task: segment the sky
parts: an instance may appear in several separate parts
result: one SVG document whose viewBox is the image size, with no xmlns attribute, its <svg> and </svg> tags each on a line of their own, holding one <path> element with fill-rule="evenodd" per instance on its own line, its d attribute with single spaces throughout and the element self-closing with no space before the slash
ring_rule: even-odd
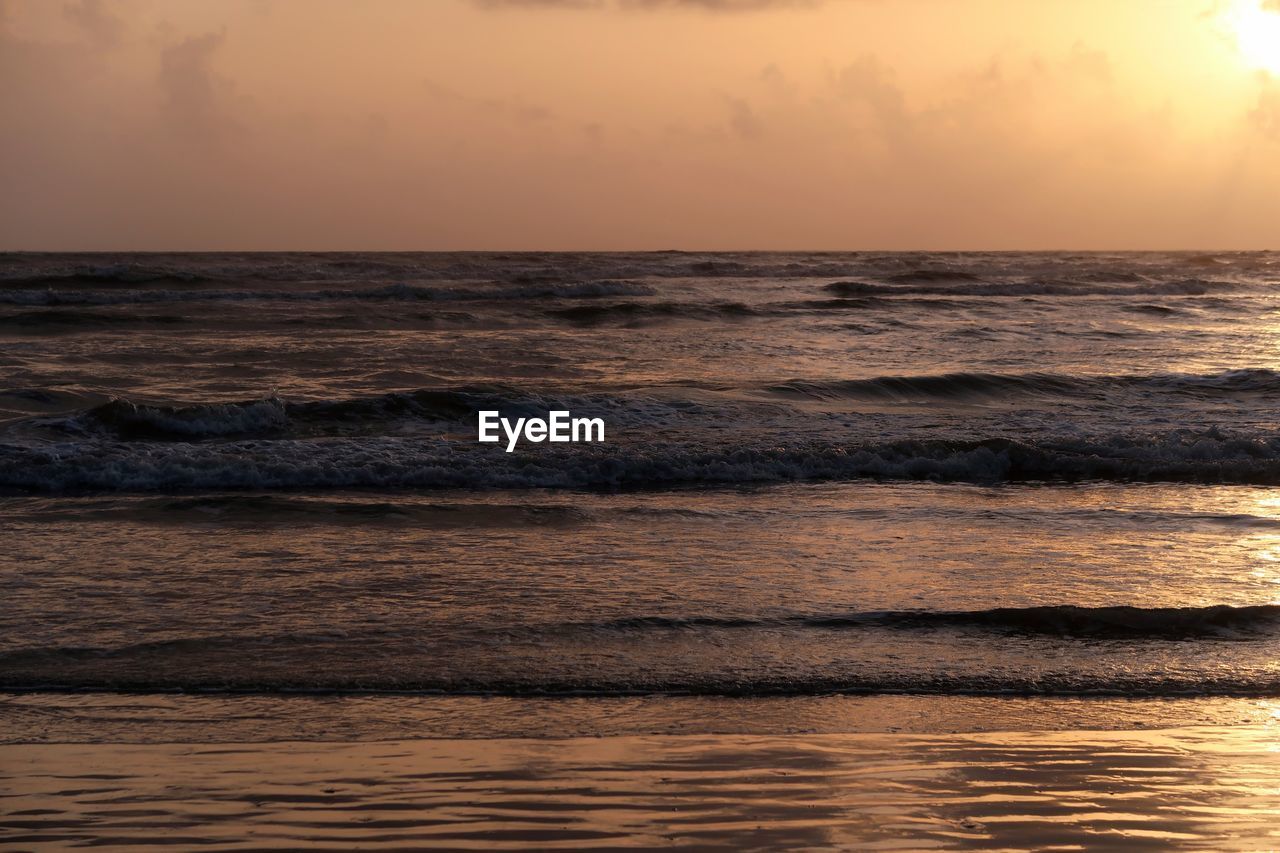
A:
<svg viewBox="0 0 1280 853">
<path fill-rule="evenodd" d="M 0 0 L 0 250 L 14 250 L 1251 249 L 1280 249 L 1280 0 L 269 0 Z"/>
</svg>

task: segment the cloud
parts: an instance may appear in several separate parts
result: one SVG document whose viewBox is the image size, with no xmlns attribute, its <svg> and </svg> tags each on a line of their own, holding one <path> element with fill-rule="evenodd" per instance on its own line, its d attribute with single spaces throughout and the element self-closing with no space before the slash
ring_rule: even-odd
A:
<svg viewBox="0 0 1280 853">
<path fill-rule="evenodd" d="M 225 31 L 189 37 L 162 51 L 158 83 L 164 95 L 164 114 L 174 128 L 181 133 L 209 138 L 235 125 L 223 108 L 230 89 L 230 83 L 215 73 L 213 66 L 214 57 L 225 40 Z"/>
<path fill-rule="evenodd" d="M 540 105 L 529 103 L 519 98 L 481 97 L 464 94 L 429 79 L 423 82 L 429 97 L 438 101 L 464 106 L 490 115 L 523 123 L 547 122 L 557 117 L 554 112 Z"/>
<path fill-rule="evenodd" d="M 79 2 L 66 4 L 63 10 L 67 18 L 83 30 L 97 46 L 110 47 L 119 43 L 124 27 L 122 20 L 110 12 L 102 0 L 79 0 Z"/>
<path fill-rule="evenodd" d="M 751 105 L 744 99 L 733 97 L 728 97 L 727 102 L 730 112 L 729 125 L 733 132 L 740 137 L 747 140 L 756 139 L 761 136 L 763 128 Z"/>
<path fill-rule="evenodd" d="M 600 8 L 603 4 L 600 0 L 472 0 L 474 5 L 484 8 L 498 9 L 503 8 L 525 8 L 529 9 L 540 8 Z"/>
<path fill-rule="evenodd" d="M 1269 139 L 1280 142 L 1280 87 L 1267 84 L 1259 95 L 1257 106 L 1249 115 L 1252 124 L 1261 134 Z"/>
</svg>

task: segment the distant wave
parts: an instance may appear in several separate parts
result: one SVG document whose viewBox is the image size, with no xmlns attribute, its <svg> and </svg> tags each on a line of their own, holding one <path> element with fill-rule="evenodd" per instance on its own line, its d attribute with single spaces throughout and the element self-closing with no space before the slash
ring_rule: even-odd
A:
<svg viewBox="0 0 1280 853">
<path fill-rule="evenodd" d="M 587 299 L 623 296 L 647 296 L 656 293 L 651 286 L 631 281 L 593 281 L 589 282 L 508 286 L 428 286 L 400 283 L 351 288 L 289 289 L 278 288 L 234 289 L 187 289 L 60 290 L 32 288 L 0 289 L 0 304 L 24 306 L 92 306 L 200 302 L 235 302 L 258 301 L 294 302 L 462 301 Z"/>
<path fill-rule="evenodd" d="M 64 271 L 40 271 L 24 275 L 0 277 L 0 286 L 43 287 L 89 285 L 117 285 L 196 284 L 219 280 L 206 274 L 192 270 L 155 268 L 131 264 L 123 264 L 98 267 L 88 267 Z"/>
<path fill-rule="evenodd" d="M 1244 285 L 1229 282 L 1201 279 L 1181 279 L 1151 282 L 1119 283 L 1113 278 L 1098 280 L 1091 276 L 1081 280 L 986 281 L 972 276 L 958 277 L 956 273 L 928 277 L 906 276 L 891 276 L 883 283 L 860 281 L 833 282 L 825 286 L 826 290 L 840 297 L 889 296 L 902 295 L 975 296 L 1157 296 L 1162 295 L 1195 296 L 1246 289 Z"/>
<path fill-rule="evenodd" d="M 1228 264 L 1229 262 L 1213 255 L 1205 254 L 1199 254 L 1190 256 L 1183 257 L 1182 262 L 1190 266 L 1209 267 L 1223 266 Z"/>
<path fill-rule="evenodd" d="M 34 287 L 11 287 L 0 289 L 0 304 L 35 307 L 94 306 L 194 302 L 327 302 L 430 301 L 451 302 L 577 299 L 659 295 L 661 291 L 650 284 L 622 279 L 580 282 L 459 286 L 392 283 L 355 287 L 299 287 L 195 288 L 176 290 L 171 288 L 65 289 Z M 901 283 L 880 283 L 868 281 L 839 281 L 824 285 L 824 290 L 844 300 L 872 297 L 930 296 L 951 297 L 994 296 L 1200 296 L 1249 289 L 1243 284 L 1202 279 L 1184 279 L 1135 284 L 1123 284 L 1071 281 L 991 281 L 950 277 L 942 279 L 909 279 Z M 694 303 L 689 304 L 735 307 L 742 303 Z M 653 305 L 681 305 L 670 300 Z M 798 303 L 799 307 L 819 303 Z"/>
<path fill-rule="evenodd" d="M 0 287 L 100 287 L 223 284 L 241 283 L 487 281 L 511 284 L 583 283 L 608 279 L 665 278 L 751 278 L 755 279 L 864 278 L 901 283 L 991 281 L 1004 277 L 1063 272 L 1075 281 L 1133 282 L 1173 275 L 1180 269 L 1224 269 L 1245 273 L 1274 271 L 1273 254 L 1228 252 L 1211 255 L 1179 253 L 1005 253 L 751 252 L 707 253 L 670 251 L 606 253 L 411 252 L 131 253 L 80 253 L 74 254 L 0 253 Z"/>
<path fill-rule="evenodd" d="M 215 253 L 152 255 L 141 261 L 129 253 L 98 255 L 96 260 L 69 263 L 64 257 L 0 253 L 0 287 L 57 287 L 149 285 L 189 285 L 244 282 L 283 283 L 372 281 L 495 281 L 514 285 L 583 284 L 615 278 L 799 278 L 855 275 L 867 265 L 858 253 L 810 254 L 751 253 L 702 255 L 673 252 L 620 253 L 251 253 L 230 255 Z M 887 262 L 896 265 L 903 261 L 893 257 Z"/>
<path fill-rule="evenodd" d="M 639 302 L 621 302 L 623 303 L 580 305 L 567 308 L 549 310 L 547 315 L 575 323 L 587 325 L 610 323 L 635 324 L 658 320 L 693 320 L 712 321 L 759 316 L 759 311 L 739 302 L 682 303 L 674 302 L 643 303 Z"/>
<path fill-rule="evenodd" d="M 892 283 L 905 284 L 912 284 L 942 282 L 979 282 L 983 279 L 978 275 L 970 272 L 944 269 L 920 269 L 888 276 L 886 280 Z"/>
</svg>

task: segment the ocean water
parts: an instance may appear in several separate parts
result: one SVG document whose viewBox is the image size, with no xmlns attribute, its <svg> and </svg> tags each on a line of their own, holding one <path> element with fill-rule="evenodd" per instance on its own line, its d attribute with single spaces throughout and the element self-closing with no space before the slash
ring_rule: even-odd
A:
<svg viewBox="0 0 1280 853">
<path fill-rule="evenodd" d="M 1280 254 L 670 254 L 332 254 L 0 255 L 0 689 L 409 692 L 464 696 L 807 697 L 834 693 L 966 696 L 1280 697 Z M 500 446 L 475 441 L 477 409 L 519 418 L 561 409 L 606 421 L 604 443 Z"/>
</svg>

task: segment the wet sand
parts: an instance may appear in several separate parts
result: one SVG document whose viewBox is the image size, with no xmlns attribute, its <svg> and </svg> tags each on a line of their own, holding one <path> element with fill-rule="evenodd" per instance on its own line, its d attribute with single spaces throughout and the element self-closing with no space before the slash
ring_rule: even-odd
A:
<svg viewBox="0 0 1280 853">
<path fill-rule="evenodd" d="M 391 741 L 188 744 L 13 744 L 0 747 L 1 848 L 11 850 L 92 846 L 102 849 L 476 849 L 685 847 L 707 849 L 1275 849 L 1280 843 L 1280 757 L 1271 725 L 1248 724 L 1144 731 L 1063 731 L 950 734 L 867 733 L 788 735 L 710 735 L 439 739 Z"/>
</svg>

